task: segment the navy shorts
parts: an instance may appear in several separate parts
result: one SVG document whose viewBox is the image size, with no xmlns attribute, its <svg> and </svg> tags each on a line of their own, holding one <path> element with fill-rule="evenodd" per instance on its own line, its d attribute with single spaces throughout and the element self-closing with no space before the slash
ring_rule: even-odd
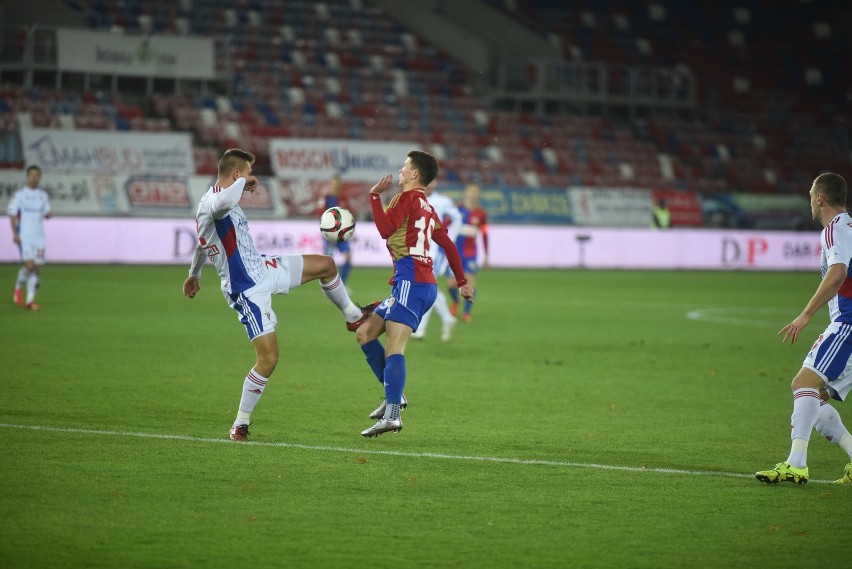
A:
<svg viewBox="0 0 852 569">
<path fill-rule="evenodd" d="M 387 321 L 392 321 L 404 324 L 416 331 L 419 326 L 421 318 L 431 307 L 437 297 L 437 285 L 428 283 L 416 283 L 411 281 L 397 279 L 394 283 L 390 297 L 386 299 L 376 308 L 375 313 Z"/>
</svg>

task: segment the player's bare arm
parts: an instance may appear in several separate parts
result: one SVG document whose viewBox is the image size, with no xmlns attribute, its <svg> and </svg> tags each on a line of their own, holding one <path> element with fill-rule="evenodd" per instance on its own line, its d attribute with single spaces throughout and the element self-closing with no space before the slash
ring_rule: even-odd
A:
<svg viewBox="0 0 852 569">
<path fill-rule="evenodd" d="M 799 316 L 780 330 L 777 335 L 783 334 L 782 342 L 786 342 L 789 337 L 791 345 L 797 340 L 800 333 L 809 323 L 812 316 L 824 305 L 837 294 L 847 275 L 848 267 L 844 264 L 835 264 L 830 266 L 826 274 L 812 298 Z"/>
<path fill-rule="evenodd" d="M 388 174 L 380 179 L 373 187 L 370 192 L 374 194 L 381 194 L 392 186 L 393 180 L 393 174 Z"/>
</svg>

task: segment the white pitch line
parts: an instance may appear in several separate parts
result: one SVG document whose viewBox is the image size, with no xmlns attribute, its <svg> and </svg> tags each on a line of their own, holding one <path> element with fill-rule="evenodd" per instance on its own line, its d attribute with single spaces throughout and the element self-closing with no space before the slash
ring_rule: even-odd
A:
<svg viewBox="0 0 852 569">
<path fill-rule="evenodd" d="M 780 327 L 786 320 L 780 315 L 789 315 L 791 310 L 783 308 L 759 307 L 716 307 L 710 308 L 697 309 L 686 312 L 685 317 L 692 320 L 743 326 L 750 326 L 767 327 L 776 325 Z M 754 318 L 755 314 L 766 316 L 773 316 L 772 320 L 762 320 Z"/>
<path fill-rule="evenodd" d="M 17 424 L 0 423 L 0 428 L 21 429 L 49 432 L 142 438 L 164 440 L 174 440 L 194 442 L 271 447 L 354 454 L 361 454 L 433 459 L 511 464 L 595 469 L 630 472 L 648 472 L 652 473 L 727 477 L 732 478 L 755 478 L 752 474 L 717 471 L 704 471 L 668 468 L 638 467 L 537 459 L 523 459 L 507 457 L 472 456 L 427 452 L 411 452 L 376 449 L 362 449 L 297 443 L 249 441 L 236 443 L 224 438 L 210 438 L 185 435 L 162 434 L 126 431 L 118 431 Z M 834 481 L 810 479 L 808 483 L 830 484 Z"/>
</svg>

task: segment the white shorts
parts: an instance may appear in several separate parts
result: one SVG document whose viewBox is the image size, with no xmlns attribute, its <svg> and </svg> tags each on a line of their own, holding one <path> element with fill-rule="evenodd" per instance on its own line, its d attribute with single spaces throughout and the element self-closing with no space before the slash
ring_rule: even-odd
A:
<svg viewBox="0 0 852 569">
<path fill-rule="evenodd" d="M 22 241 L 20 245 L 21 258 L 23 262 L 31 261 L 38 265 L 43 265 L 46 263 L 45 258 L 45 252 L 44 243 L 40 242 L 32 242 Z"/>
<path fill-rule="evenodd" d="M 818 338 L 807 355 L 803 363 L 803 367 L 810 369 L 819 375 L 826 383 L 826 389 L 832 398 L 843 401 L 852 389 L 852 324 L 837 322 L 832 322 Z"/>
<path fill-rule="evenodd" d="M 240 293 L 231 294 L 223 291 L 225 297 L 231 307 L 237 311 L 239 320 L 245 327 L 250 341 L 259 336 L 274 332 L 277 318 L 272 308 L 272 294 L 286 294 L 301 284 L 304 263 L 302 255 L 290 255 L 288 256 L 265 256 L 267 271 L 263 279 L 252 287 Z"/>
</svg>

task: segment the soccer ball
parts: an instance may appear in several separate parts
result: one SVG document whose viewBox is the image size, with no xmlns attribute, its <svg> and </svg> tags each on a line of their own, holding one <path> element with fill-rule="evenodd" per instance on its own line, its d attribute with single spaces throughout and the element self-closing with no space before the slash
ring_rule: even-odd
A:
<svg viewBox="0 0 852 569">
<path fill-rule="evenodd" d="M 355 228 L 355 219 L 352 213 L 347 209 L 340 207 L 331 207 L 322 214 L 320 220 L 320 230 L 323 238 L 332 243 L 339 243 L 347 241 L 353 236 Z"/>
</svg>

